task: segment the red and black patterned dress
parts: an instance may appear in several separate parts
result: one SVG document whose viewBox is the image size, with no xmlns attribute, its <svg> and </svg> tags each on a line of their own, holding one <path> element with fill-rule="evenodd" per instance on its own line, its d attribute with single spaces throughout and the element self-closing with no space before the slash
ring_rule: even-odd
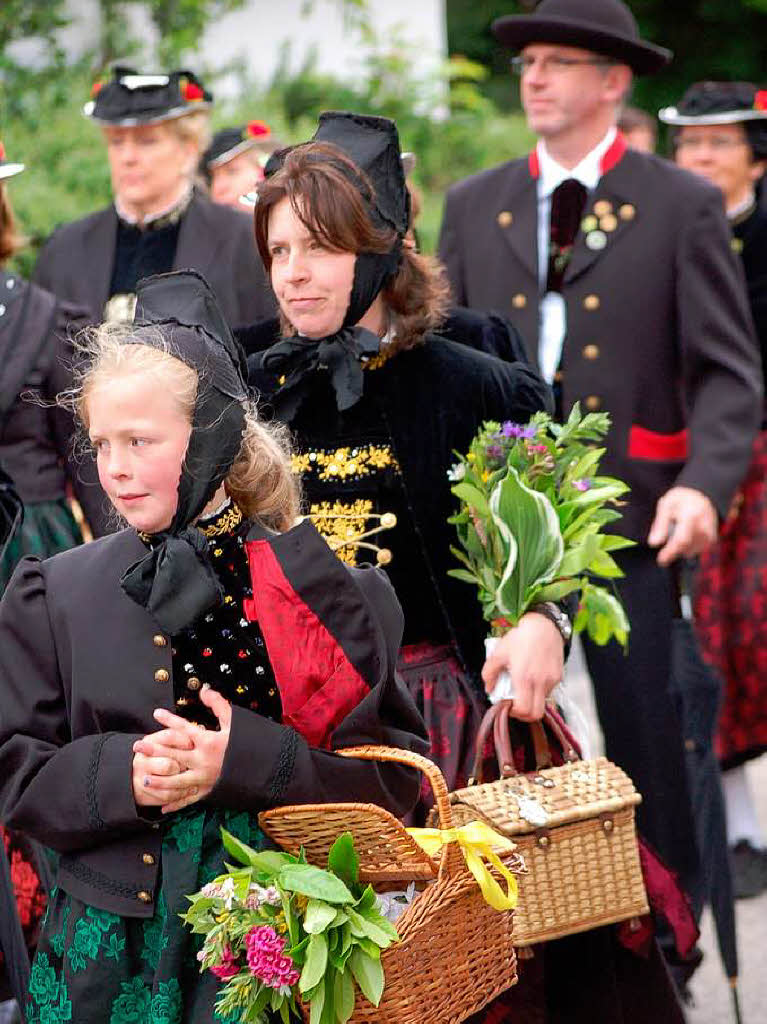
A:
<svg viewBox="0 0 767 1024">
<path fill-rule="evenodd" d="M 701 558 L 696 605 L 696 619 L 704 657 L 724 676 L 725 694 L 716 743 L 717 752 L 724 769 L 732 768 L 767 751 L 767 551 L 767 419 L 755 441 L 752 461 L 717 544 Z M 767 364 L 767 213 L 758 201 L 750 212 L 733 225 L 734 246 L 742 255 L 751 308 L 762 352 L 763 366 Z"/>
</svg>

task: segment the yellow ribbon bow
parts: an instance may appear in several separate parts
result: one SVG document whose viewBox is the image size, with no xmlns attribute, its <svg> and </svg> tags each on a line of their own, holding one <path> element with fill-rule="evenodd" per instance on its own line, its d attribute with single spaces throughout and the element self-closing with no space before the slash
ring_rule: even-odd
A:
<svg viewBox="0 0 767 1024">
<path fill-rule="evenodd" d="M 518 890 L 516 879 L 493 850 L 504 853 L 513 851 L 516 847 L 510 840 L 496 832 L 485 823 L 475 820 L 461 827 L 444 830 L 432 828 L 410 828 L 406 830 L 429 856 L 435 857 L 442 847 L 453 842 L 458 843 L 468 868 L 476 880 L 486 902 L 497 911 L 510 911 L 516 906 Z M 507 882 L 506 893 L 486 865 L 485 860 L 489 862 Z"/>
</svg>

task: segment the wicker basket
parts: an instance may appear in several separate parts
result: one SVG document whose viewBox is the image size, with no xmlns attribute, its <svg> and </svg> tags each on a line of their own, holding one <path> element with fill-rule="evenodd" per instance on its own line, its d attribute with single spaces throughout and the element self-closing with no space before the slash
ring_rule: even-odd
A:
<svg viewBox="0 0 767 1024">
<path fill-rule="evenodd" d="M 460 1024 L 517 981 L 512 912 L 498 912 L 486 904 L 456 842 L 445 845 L 439 858 L 433 861 L 415 842 L 396 818 L 377 806 L 365 804 L 325 804 L 276 808 L 258 815 L 263 831 L 292 854 L 304 847 L 309 861 L 325 867 L 331 843 L 343 832 L 351 831 L 360 860 L 360 879 L 375 882 L 430 882 L 396 922 L 400 940 L 381 953 L 386 985 L 380 1005 L 374 1008 L 358 991 L 352 1020 L 353 1024 Z M 368 760 L 393 761 L 419 769 L 427 776 L 434 792 L 440 828 L 447 829 L 454 825 L 444 777 L 434 763 L 419 755 L 391 748 L 368 746 L 339 751 L 345 756 Z M 521 870 L 521 861 L 516 853 L 501 858 L 511 871 Z M 309 1019 L 308 1007 L 302 1007 L 305 1021 Z"/>
<path fill-rule="evenodd" d="M 519 877 L 519 896 L 514 925 L 516 946 L 523 947 L 648 913 L 634 821 L 634 807 L 642 800 L 629 778 L 619 767 L 603 757 L 588 761 L 572 760 L 560 767 L 543 768 L 530 775 L 516 775 L 502 723 L 502 711 L 490 710 L 494 717 L 496 747 L 504 779 L 468 787 L 449 794 L 456 825 L 479 819 L 513 840 L 524 859 L 528 871 Z M 564 747 L 566 757 L 576 757 L 568 742 Z M 538 728 L 535 746 L 540 750 L 542 730 Z M 556 722 L 548 721 L 556 733 Z"/>
</svg>

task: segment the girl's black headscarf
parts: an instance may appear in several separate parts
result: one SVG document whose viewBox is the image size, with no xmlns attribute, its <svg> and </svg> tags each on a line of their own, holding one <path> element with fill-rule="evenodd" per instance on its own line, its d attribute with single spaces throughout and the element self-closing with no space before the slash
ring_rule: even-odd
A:
<svg viewBox="0 0 767 1024">
<path fill-rule="evenodd" d="M 220 583 L 208 559 L 208 544 L 205 535 L 193 524 L 223 482 L 240 450 L 245 424 L 244 402 L 247 398 L 245 357 L 233 338 L 207 281 L 195 271 L 185 270 L 146 278 L 138 283 L 134 332 L 129 343 L 158 347 L 158 328 L 165 341 L 164 349 L 197 372 L 198 388 L 189 443 L 178 486 L 178 506 L 169 528 L 153 535 L 151 551 L 126 571 L 120 583 L 126 594 L 147 610 L 163 630 L 173 636 L 223 599 Z"/>
<path fill-rule="evenodd" d="M 402 244 L 410 220 L 410 196 L 406 186 L 396 125 L 391 119 L 343 112 L 325 112 L 320 117 L 318 128 L 311 142 L 331 143 L 341 149 L 367 177 L 351 175 L 347 164 L 338 162 L 337 166 L 359 191 L 376 226 L 393 229 L 396 236 L 390 251 L 385 253 L 361 252 L 357 254 L 350 298 L 341 328 L 331 336 L 319 339 L 296 337 L 284 339 L 251 359 L 251 372 L 256 376 L 262 372 L 285 379 L 270 400 L 278 417 L 288 422 L 293 419 L 310 384 L 311 374 L 320 367 L 326 367 L 330 373 L 339 411 L 351 407 L 361 398 L 363 391 L 362 359 L 378 354 L 380 340 L 372 332 L 356 326 L 390 278 L 395 275 L 401 262 Z M 291 149 L 273 155 L 266 167 L 267 178 L 279 171 Z M 317 155 L 317 162 L 327 162 L 330 157 Z"/>
</svg>

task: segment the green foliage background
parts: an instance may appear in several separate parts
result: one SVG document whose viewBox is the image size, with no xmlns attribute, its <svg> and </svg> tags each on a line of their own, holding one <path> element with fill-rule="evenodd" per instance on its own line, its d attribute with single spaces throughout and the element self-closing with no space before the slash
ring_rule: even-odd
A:
<svg viewBox="0 0 767 1024">
<path fill-rule="evenodd" d="M 508 73 L 508 55 L 496 44 L 489 27 L 495 16 L 532 7 L 532 0 L 446 0 L 450 60 L 430 75 L 419 74 L 406 30 L 384 39 L 374 37 L 369 17 L 370 6 L 383 0 L 333 0 L 345 10 L 347 29 L 373 47 L 363 80 L 352 84 L 319 72 L 312 57 L 293 73 L 288 49 L 270 84 L 258 85 L 240 73 L 238 102 L 219 105 L 214 114 L 214 127 L 262 118 L 287 142 L 303 141 L 312 134 L 320 110 L 346 108 L 396 118 L 404 149 L 416 152 L 418 163 L 413 178 L 424 199 L 419 231 L 423 248 L 431 252 L 436 245 L 444 192 L 449 184 L 480 169 L 524 153 L 533 142 L 519 110 L 517 85 Z M 19 270 L 30 271 L 38 245 L 57 224 L 85 214 L 110 201 L 109 179 L 99 131 L 79 113 L 94 81 L 115 57 L 134 59 L 139 67 L 183 62 L 203 73 L 215 91 L 216 75 L 226 70 L 213 65 L 213 55 L 195 52 L 193 44 L 210 21 L 242 5 L 246 0 L 99 0 L 100 20 L 97 48 L 79 63 L 68 63 L 57 43 L 56 30 L 66 22 L 65 0 L 0 0 L 0 131 L 10 159 L 24 161 L 28 169 L 8 186 L 19 220 L 32 244 L 16 259 Z M 704 77 L 759 79 L 767 62 L 767 0 L 629 0 L 644 35 L 676 50 L 677 58 L 667 73 L 636 82 L 635 102 L 651 111 L 676 99 L 690 82 Z M 143 4 L 162 38 L 157 55 L 151 60 L 140 42 L 130 38 L 126 18 L 129 7 Z M 33 41 L 41 54 L 33 70 L 19 61 L 14 43 Z M 305 0 L 306 11 L 317 1 Z"/>
</svg>

